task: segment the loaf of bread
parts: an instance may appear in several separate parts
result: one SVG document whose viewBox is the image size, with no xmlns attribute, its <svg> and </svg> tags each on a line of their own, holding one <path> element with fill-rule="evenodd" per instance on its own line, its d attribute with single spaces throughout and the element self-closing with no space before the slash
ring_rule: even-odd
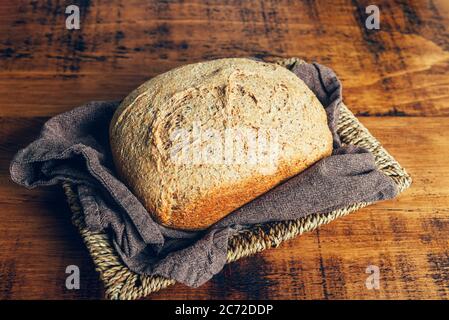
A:
<svg viewBox="0 0 449 320">
<path fill-rule="evenodd" d="M 144 83 L 123 100 L 112 119 L 110 127 L 110 142 L 117 173 L 159 223 L 172 228 L 187 230 L 200 230 L 210 226 L 236 209 L 310 166 L 317 161 L 332 153 L 332 136 L 328 126 L 324 108 L 305 83 L 290 71 L 278 65 L 242 58 L 230 58 L 192 64 L 180 67 L 160 75 Z"/>
</svg>

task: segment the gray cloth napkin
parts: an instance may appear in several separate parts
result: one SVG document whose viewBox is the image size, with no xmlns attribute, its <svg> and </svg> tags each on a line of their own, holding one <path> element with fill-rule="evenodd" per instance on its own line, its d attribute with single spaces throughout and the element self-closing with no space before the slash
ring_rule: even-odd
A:
<svg viewBox="0 0 449 320">
<path fill-rule="evenodd" d="M 140 202 L 122 182 L 116 177 L 109 147 L 108 130 L 110 120 L 119 102 L 94 102 L 54 117 L 45 124 L 37 140 L 18 152 L 12 161 L 10 168 L 11 177 L 17 183 L 30 188 L 68 181 L 74 185 L 78 194 L 88 228 L 94 231 L 104 231 L 110 234 L 115 248 L 125 264 L 132 270 L 140 274 L 159 275 L 176 280 L 190 286 L 199 286 L 221 270 L 226 262 L 228 238 L 250 224 L 296 219 L 314 213 L 325 213 L 357 202 L 370 202 L 392 198 L 398 193 L 396 187 L 391 179 L 376 169 L 373 155 L 359 147 L 342 145 L 336 131 L 336 126 L 341 98 L 341 84 L 331 69 L 317 64 L 298 63 L 290 69 L 308 85 L 326 108 L 329 126 L 333 133 L 334 141 L 334 150 L 332 155 L 318 162 L 308 169 L 238 209 L 205 231 L 191 232 L 169 229 L 156 223 Z"/>
</svg>

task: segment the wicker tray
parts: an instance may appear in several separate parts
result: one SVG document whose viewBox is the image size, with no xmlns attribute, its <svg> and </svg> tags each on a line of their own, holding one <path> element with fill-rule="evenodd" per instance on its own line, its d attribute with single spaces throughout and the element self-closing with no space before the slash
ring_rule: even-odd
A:
<svg viewBox="0 0 449 320">
<path fill-rule="evenodd" d="M 158 276 L 147 276 L 134 273 L 123 264 L 111 244 L 109 237 L 104 233 L 97 233 L 88 231 L 84 223 L 82 210 L 75 192 L 70 184 L 64 182 L 63 187 L 73 214 L 72 221 L 78 228 L 103 282 L 106 290 L 105 295 L 107 299 L 137 299 L 176 283 L 173 280 Z M 233 236 L 228 243 L 227 262 L 232 262 L 244 257 L 255 254 L 266 249 L 279 246 L 282 242 L 295 237 L 305 232 L 312 231 L 321 225 L 326 224 L 337 218 L 348 214 L 368 205 L 370 203 L 356 203 L 347 207 L 324 214 L 312 214 L 297 220 L 256 225 Z M 346 106 L 342 103 L 337 129 L 338 134 L 344 144 L 352 144 L 366 148 L 374 155 L 376 164 L 380 170 L 393 179 L 401 193 L 411 185 L 411 178 L 400 165 L 381 145 L 357 119 Z M 277 62 L 285 66 L 300 60 L 294 58 Z"/>
</svg>

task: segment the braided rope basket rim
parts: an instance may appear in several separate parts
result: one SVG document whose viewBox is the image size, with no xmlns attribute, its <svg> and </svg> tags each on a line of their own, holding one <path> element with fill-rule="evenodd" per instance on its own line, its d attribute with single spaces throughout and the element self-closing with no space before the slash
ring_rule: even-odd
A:
<svg viewBox="0 0 449 320">
<path fill-rule="evenodd" d="M 105 287 L 105 297 L 109 299 L 122 299 L 129 300 L 141 298 L 175 283 L 174 280 L 158 276 L 149 276 L 136 274 L 125 266 L 115 251 L 107 234 L 89 231 L 85 225 L 81 206 L 72 185 L 68 183 L 63 183 L 63 188 L 72 212 L 72 222 L 78 228 L 103 282 Z M 296 220 L 255 225 L 238 233 L 231 238 L 228 244 L 227 263 L 258 253 L 266 249 L 277 247 L 283 242 L 330 222 L 366 206 L 371 203 L 357 203 L 346 207 L 323 214 L 312 214 Z M 340 115 L 337 127 L 337 131 L 343 144 L 351 144 L 363 147 L 370 151 L 374 156 L 377 167 L 384 173 L 392 178 L 400 193 L 409 187 L 411 183 L 411 178 L 398 162 L 393 158 L 358 120 L 342 102 L 340 109 Z M 289 59 L 281 59 L 275 62 L 286 67 L 290 67 L 296 63 L 304 63 L 298 57 Z"/>
</svg>

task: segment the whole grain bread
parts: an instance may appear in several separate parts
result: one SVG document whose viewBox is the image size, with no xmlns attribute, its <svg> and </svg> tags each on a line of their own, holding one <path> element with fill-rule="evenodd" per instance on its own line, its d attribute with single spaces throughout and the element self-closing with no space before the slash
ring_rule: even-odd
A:
<svg viewBox="0 0 449 320">
<path fill-rule="evenodd" d="M 155 218 L 163 225 L 174 228 L 188 230 L 197 230 L 206 228 L 246 203 L 332 153 L 332 138 L 323 106 L 303 81 L 288 70 L 278 65 L 241 58 L 230 58 L 192 64 L 171 70 L 144 83 L 123 100 L 112 119 L 110 127 L 110 142 L 117 173 Z"/>
</svg>

